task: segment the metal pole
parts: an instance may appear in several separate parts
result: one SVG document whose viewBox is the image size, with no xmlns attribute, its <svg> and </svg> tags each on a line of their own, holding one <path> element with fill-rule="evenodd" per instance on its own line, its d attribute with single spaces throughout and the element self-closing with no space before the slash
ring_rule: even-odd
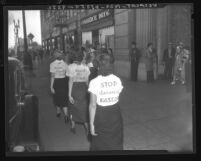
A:
<svg viewBox="0 0 201 161">
<path fill-rule="evenodd" d="M 24 49 L 25 55 L 27 53 L 28 49 L 27 41 L 27 37 L 26 34 L 27 36 L 26 29 L 26 25 L 25 12 L 26 11 L 22 10 L 23 22 L 23 29 L 24 33 L 23 31 L 24 35 Z"/>
</svg>

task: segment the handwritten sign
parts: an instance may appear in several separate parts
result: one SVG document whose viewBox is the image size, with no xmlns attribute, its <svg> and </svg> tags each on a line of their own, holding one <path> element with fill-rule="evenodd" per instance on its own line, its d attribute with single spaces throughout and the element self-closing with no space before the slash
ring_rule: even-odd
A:
<svg viewBox="0 0 201 161">
<path fill-rule="evenodd" d="M 51 73 L 55 73 L 55 78 L 61 78 L 65 77 L 66 74 L 67 64 L 64 63 L 66 62 L 56 60 L 50 64 L 50 71 Z"/>
<path fill-rule="evenodd" d="M 66 74 L 69 74 L 70 77 L 72 77 L 74 82 L 87 82 L 88 80 L 89 75 L 90 73 L 89 69 L 86 65 L 82 65 L 73 64 L 69 65 L 69 73 Z"/>
<path fill-rule="evenodd" d="M 119 100 L 119 95 L 121 92 L 123 87 L 121 82 L 119 78 L 114 75 L 109 75 L 111 76 L 105 77 L 99 76 L 92 80 L 89 85 L 89 91 L 93 93 L 97 96 L 97 104 L 103 106 L 108 106 L 116 104 Z"/>
</svg>

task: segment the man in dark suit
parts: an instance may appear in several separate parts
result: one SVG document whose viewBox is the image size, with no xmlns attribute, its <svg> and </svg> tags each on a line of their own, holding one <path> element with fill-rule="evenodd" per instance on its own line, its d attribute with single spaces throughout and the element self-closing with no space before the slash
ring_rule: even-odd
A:
<svg viewBox="0 0 201 161">
<path fill-rule="evenodd" d="M 139 50 L 136 46 L 136 44 L 134 41 L 131 45 L 130 55 L 131 67 L 131 80 L 136 81 L 137 81 L 138 72 L 138 68 L 140 57 L 141 55 Z"/>
<path fill-rule="evenodd" d="M 174 63 L 175 59 L 175 52 L 176 52 L 175 48 L 172 47 L 172 43 L 168 43 L 168 49 L 167 47 L 164 51 L 163 60 L 165 66 L 164 71 L 164 78 L 170 80 L 172 80 L 172 76 Z"/>
</svg>

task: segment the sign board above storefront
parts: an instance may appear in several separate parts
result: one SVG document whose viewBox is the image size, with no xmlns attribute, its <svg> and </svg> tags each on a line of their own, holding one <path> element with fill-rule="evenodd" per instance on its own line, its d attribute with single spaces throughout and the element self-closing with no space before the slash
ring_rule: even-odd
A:
<svg viewBox="0 0 201 161">
<path fill-rule="evenodd" d="M 77 29 L 76 28 L 76 22 L 72 23 L 68 26 L 68 29 L 69 31 Z"/>
<path fill-rule="evenodd" d="M 62 32 L 63 34 L 71 31 L 76 30 L 77 26 L 76 28 L 76 22 L 74 22 L 68 25 L 65 25 L 67 26 L 62 28 Z"/>
<path fill-rule="evenodd" d="M 52 37 L 56 37 L 56 36 L 60 35 L 60 31 L 59 28 L 54 28 L 52 33 Z"/>
<path fill-rule="evenodd" d="M 67 27 L 63 27 L 65 28 L 62 28 L 62 33 L 64 33 L 68 32 L 68 28 Z"/>
<path fill-rule="evenodd" d="M 93 22 L 98 21 L 105 18 L 110 17 L 114 14 L 113 13 L 112 11 L 108 9 L 109 10 L 105 10 L 95 14 L 95 15 L 89 17 L 84 19 L 81 21 L 81 25 L 86 25 Z"/>
</svg>

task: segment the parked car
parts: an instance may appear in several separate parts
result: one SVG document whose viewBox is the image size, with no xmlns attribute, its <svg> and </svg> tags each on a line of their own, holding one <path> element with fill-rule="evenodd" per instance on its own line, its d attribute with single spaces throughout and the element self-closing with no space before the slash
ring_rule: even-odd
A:
<svg viewBox="0 0 201 161">
<path fill-rule="evenodd" d="M 22 147 L 21 150 L 24 149 L 23 151 L 39 151 L 40 149 L 40 140 L 38 126 L 38 97 L 34 95 L 29 91 L 25 90 L 24 85 L 24 76 L 23 67 L 21 61 L 16 58 L 12 57 L 8 57 L 8 89 L 6 89 L 7 93 L 7 97 L 6 102 L 7 100 L 6 109 L 6 139 L 7 151 L 10 152 L 16 151 L 20 149 L 19 146 Z"/>
</svg>

